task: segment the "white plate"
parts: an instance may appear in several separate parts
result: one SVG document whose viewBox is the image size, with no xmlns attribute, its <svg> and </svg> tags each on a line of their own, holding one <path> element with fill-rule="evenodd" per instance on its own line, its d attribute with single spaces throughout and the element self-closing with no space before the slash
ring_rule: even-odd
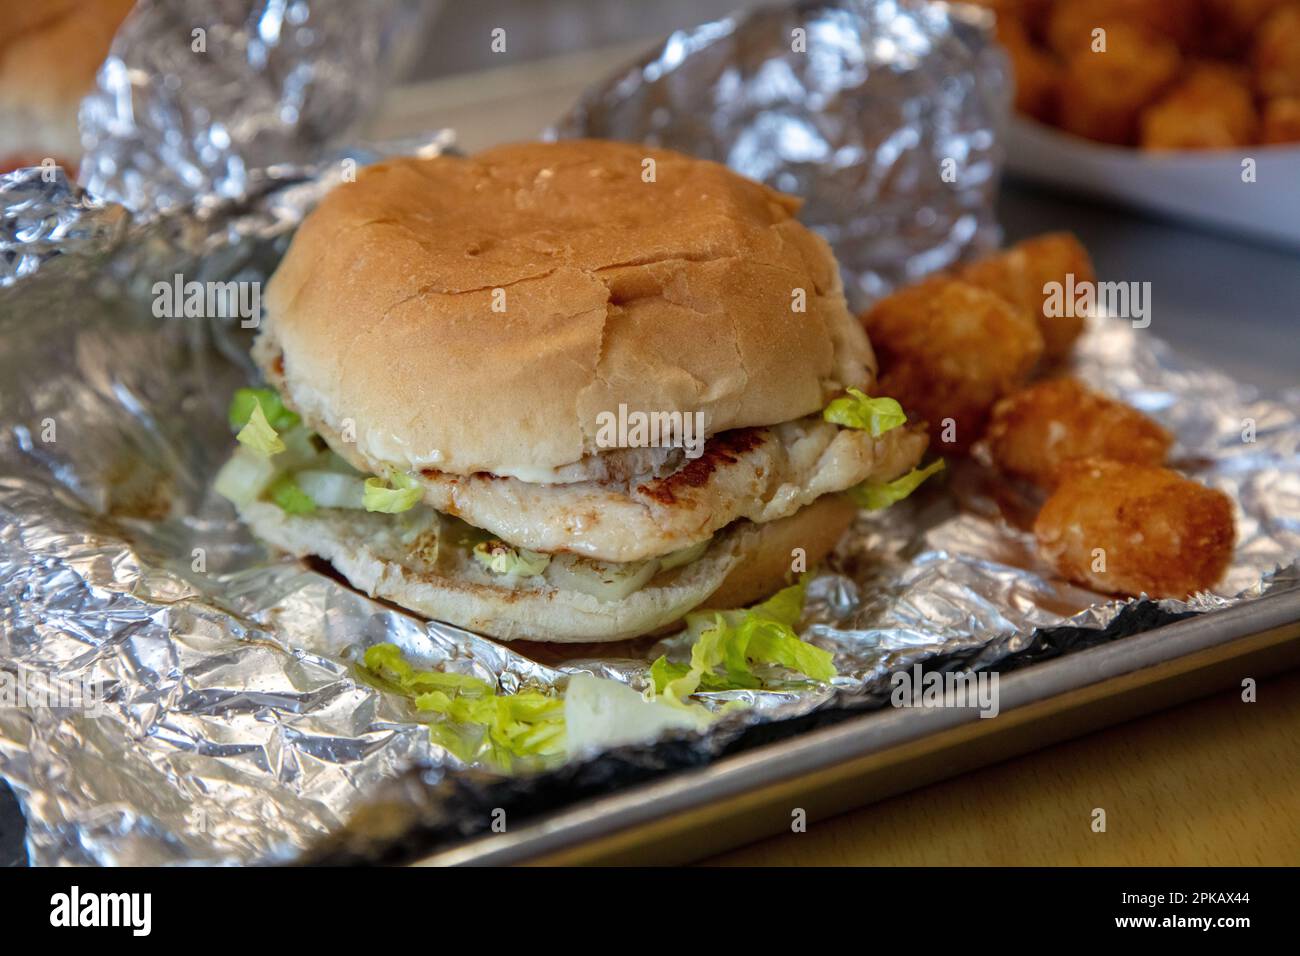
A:
<svg viewBox="0 0 1300 956">
<path fill-rule="evenodd" d="M 1174 217 L 1300 247 L 1300 145 L 1254 145 L 1232 150 L 1169 152 L 1152 152 L 1095 143 L 1017 116 L 1010 121 L 1006 142 L 1008 171 L 1023 178 L 1102 196 Z M 1243 182 L 1243 160 L 1255 161 L 1255 182 Z"/>
</svg>

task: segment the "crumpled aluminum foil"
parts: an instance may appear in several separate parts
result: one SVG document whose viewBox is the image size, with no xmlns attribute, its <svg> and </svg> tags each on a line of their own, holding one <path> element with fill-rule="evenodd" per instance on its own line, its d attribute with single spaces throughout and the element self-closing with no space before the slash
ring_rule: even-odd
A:
<svg viewBox="0 0 1300 956">
<path fill-rule="evenodd" d="M 570 658 L 565 648 L 507 647 L 449 626 L 421 621 L 359 595 L 315 567 L 269 557 L 209 487 L 231 446 L 223 410 L 231 390 L 249 378 L 248 333 L 229 320 L 160 320 L 151 315 L 150 282 L 182 270 L 188 278 L 262 278 L 273 268 L 289 232 L 339 173 L 338 162 L 328 160 L 250 177 L 247 194 L 135 218 L 65 182 L 22 173 L 0 181 L 5 208 L 0 303 L 0 663 L 7 672 L 100 683 L 104 696 L 97 715 L 49 708 L 0 709 L 0 771 L 23 799 L 35 864 L 288 861 L 340 831 L 373 794 L 418 765 L 423 783 L 496 781 L 494 771 L 464 768 L 434 745 L 403 704 L 356 679 L 352 664 L 360 647 L 394 641 L 418 661 L 499 680 L 507 692 L 526 684 L 557 687 L 578 670 L 638 683 L 655 654 L 680 647 L 680 636 L 628 657 Z M 832 566 L 810 583 L 808 637 L 836 654 L 836 686 L 815 692 L 729 692 L 752 703 L 685 745 L 705 760 L 737 725 L 805 713 L 825 705 L 834 692 L 866 691 L 895 669 L 958 650 L 975 654 L 982 665 L 1011 661 L 1028 645 L 1030 628 L 1065 622 L 1105 625 L 1121 606 L 1052 579 L 1036 562 L 1027 540 L 990 505 L 987 473 L 974 463 L 955 470 L 949 481 L 879 515 L 862 517 Z M 1164 605 L 1173 610 L 1207 611 L 1260 593 L 1274 568 L 1300 555 L 1300 417 L 1295 393 L 1270 401 L 1210 370 L 1182 363 L 1150 333 L 1099 319 L 1082 340 L 1078 373 L 1155 415 L 1179 435 L 1177 454 L 1194 475 L 1228 491 L 1239 504 L 1240 546 L 1222 593 Z M 1241 443 L 1242 419 L 1257 422 L 1257 442 Z M 441 138 L 414 148 L 437 151 Z"/>
<path fill-rule="evenodd" d="M 720 162 L 747 176 L 805 200 L 800 219 L 831 242 L 841 266 L 850 303 L 860 309 L 899 285 L 997 247 L 1002 237 L 992 209 L 1002 162 L 1001 134 L 1008 117 L 1012 84 L 1003 52 L 992 40 L 990 12 L 975 7 L 908 0 L 824 0 L 764 8 L 674 33 L 663 44 L 585 94 L 551 134 L 644 142 Z"/>
<path fill-rule="evenodd" d="M 189 205 L 199 196 L 209 202 L 248 196 L 276 167 L 311 162 L 354 139 L 359 126 L 376 105 L 387 83 L 410 57 L 436 4 L 421 0 L 370 0 L 362 6 L 350 0 L 140 0 L 118 33 L 98 77 L 98 89 L 83 101 L 79 121 L 86 155 L 81 166 L 81 182 L 94 196 L 118 202 L 146 216 Z"/>
</svg>

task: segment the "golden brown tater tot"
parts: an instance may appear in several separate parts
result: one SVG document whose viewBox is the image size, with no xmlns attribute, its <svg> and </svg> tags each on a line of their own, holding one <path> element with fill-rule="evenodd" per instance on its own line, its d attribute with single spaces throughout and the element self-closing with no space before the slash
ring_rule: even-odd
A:
<svg viewBox="0 0 1300 956">
<path fill-rule="evenodd" d="M 1092 457 L 1155 466 L 1162 465 L 1174 438 L 1169 432 L 1141 412 L 1092 389 L 1077 380 L 1066 377 L 1039 382 L 1002 399 L 995 405 L 986 435 L 994 462 L 1000 470 L 1050 490 L 1056 484 L 1061 468 L 1069 461 Z"/>
<path fill-rule="evenodd" d="M 1300 96 L 1300 3 L 1276 10 L 1264 23 L 1256 34 L 1252 54 L 1256 90 L 1263 97 Z"/>
<path fill-rule="evenodd" d="M 997 36 L 1008 54 L 1015 85 L 1014 105 L 1017 111 L 1046 123 L 1054 122 L 1062 68 L 1053 57 L 1034 46 L 1021 21 L 1001 16 L 997 22 Z"/>
<path fill-rule="evenodd" d="M 1261 24 L 1276 10 L 1295 0 L 1202 0 L 1205 17 L 1201 46 L 1207 51 L 1235 59 L 1248 50 L 1252 38 Z"/>
<path fill-rule="evenodd" d="M 1041 556 L 1066 579 L 1103 593 L 1183 598 L 1192 593 L 1209 589 L 1221 579 L 1231 558 L 1235 536 L 1232 504 L 1227 496 L 1167 469 L 1094 459 L 1068 463 L 1061 471 L 1059 484 L 1038 515 L 1034 529 Z"/>
<path fill-rule="evenodd" d="M 955 274 L 957 278 L 995 293 L 1034 316 L 1044 339 L 1046 359 L 1055 360 L 1064 358 L 1084 328 L 1084 317 L 1080 315 L 1045 315 L 1045 286 L 1052 281 L 1065 285 L 1067 275 L 1073 275 L 1075 284 L 1096 282 L 1095 272 L 1087 251 L 1072 234 L 1065 232 L 1044 234 L 1021 242 L 1003 252 L 962 267 Z"/>
<path fill-rule="evenodd" d="M 1091 49 L 1094 29 L 1101 28 L 1109 31 L 1118 24 L 1135 27 L 1169 39 L 1181 47 L 1190 47 L 1202 29 L 1201 0 L 1057 0 L 1048 15 L 1046 30 L 1047 45 L 1058 55 L 1067 60 Z"/>
<path fill-rule="evenodd" d="M 1114 23 L 1107 28 L 1105 52 L 1084 51 L 1074 54 L 1067 62 L 1060 90 L 1058 112 L 1061 127 L 1074 134 L 1098 141 L 1126 145 L 1136 142 L 1138 118 L 1143 108 L 1157 98 L 1175 79 L 1181 60 L 1179 50 L 1172 41 L 1155 33 L 1124 23 Z"/>
<path fill-rule="evenodd" d="M 1242 72 L 1227 65 L 1208 63 L 1199 64 L 1162 97 L 1144 111 L 1140 119 L 1141 145 L 1149 149 L 1201 149 L 1228 148 L 1253 142 L 1257 136 L 1258 119 L 1250 89 Z"/>
<path fill-rule="evenodd" d="M 1277 97 L 1266 102 L 1263 112 L 1261 142 L 1268 144 L 1300 143 L 1300 97 Z"/>
<path fill-rule="evenodd" d="M 981 435 L 994 401 L 1023 383 L 1037 364 L 1043 350 L 1043 338 L 1031 315 L 991 292 L 954 279 L 935 278 L 904 289 L 880 301 L 862 317 L 881 365 L 878 394 L 890 396 L 928 422 L 933 441 L 941 454 L 963 454 Z"/>
</svg>

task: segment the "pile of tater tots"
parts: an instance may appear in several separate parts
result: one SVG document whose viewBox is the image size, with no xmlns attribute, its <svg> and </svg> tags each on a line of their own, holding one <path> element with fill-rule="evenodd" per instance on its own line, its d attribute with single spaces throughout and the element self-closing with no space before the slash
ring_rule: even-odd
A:
<svg viewBox="0 0 1300 956">
<path fill-rule="evenodd" d="M 1300 0 L 973 0 L 996 12 L 998 37 L 1009 54 L 1016 85 L 1015 105 L 1019 112 L 1082 137 L 1100 142 L 1158 150 L 1222 149 L 1246 145 L 1300 143 Z"/>
<path fill-rule="evenodd" d="M 1071 349 L 1086 324 L 1084 315 L 1047 306 L 1050 286 L 1077 288 L 1097 281 L 1088 253 L 1070 233 L 1053 233 L 1027 240 L 1001 253 L 903 289 L 882 300 L 862 316 L 880 365 L 879 394 L 895 397 L 915 419 L 927 422 L 933 450 L 950 460 L 975 453 L 1042 503 L 1032 527 L 1040 557 L 1062 577 L 1099 593 L 1181 598 L 1212 587 L 1223 577 L 1232 556 L 1235 534 L 1232 502 L 1224 495 L 1165 467 L 1174 436 L 1147 415 L 1089 387 L 1067 374 Z"/>
</svg>

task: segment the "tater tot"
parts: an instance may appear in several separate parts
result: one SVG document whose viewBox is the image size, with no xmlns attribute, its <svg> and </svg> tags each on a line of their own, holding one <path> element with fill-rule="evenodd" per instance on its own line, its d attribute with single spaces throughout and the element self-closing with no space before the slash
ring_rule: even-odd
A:
<svg viewBox="0 0 1300 956">
<path fill-rule="evenodd" d="M 1022 23 L 1016 19 L 999 17 L 997 24 L 997 36 L 1008 54 L 1015 85 L 1014 107 L 1017 111 L 1046 123 L 1055 121 L 1056 104 L 1062 69 L 1055 59 L 1033 45 Z"/>
<path fill-rule="evenodd" d="M 1147 149 L 1201 149 L 1228 148 L 1254 142 L 1258 131 L 1258 120 L 1250 88 L 1242 71 L 1223 64 L 1208 63 L 1197 65 L 1175 86 L 1142 113 L 1140 121 L 1140 143 Z"/>
<path fill-rule="evenodd" d="M 1300 3 L 1276 10 L 1263 24 L 1256 35 L 1252 52 L 1256 92 L 1265 97 L 1300 96 Z"/>
<path fill-rule="evenodd" d="M 993 292 L 1030 313 L 1036 320 L 1044 340 L 1045 358 L 1055 361 L 1065 357 L 1084 328 L 1084 317 L 1080 315 L 1047 315 L 1045 286 L 1053 281 L 1065 285 L 1068 275 L 1073 275 L 1075 284 L 1096 282 L 1095 272 L 1087 251 L 1071 233 L 1059 232 L 1045 234 L 1019 243 L 1002 253 L 977 261 L 958 270 L 957 278 Z"/>
<path fill-rule="evenodd" d="M 1272 12 L 1295 0 L 1202 0 L 1205 16 L 1205 26 L 1202 45 L 1208 51 L 1235 58 L 1246 51 L 1257 29 Z"/>
<path fill-rule="evenodd" d="M 1175 79 L 1182 59 L 1173 41 L 1149 31 L 1123 23 L 1113 23 L 1108 29 L 1105 52 L 1084 51 L 1075 54 L 1067 61 L 1059 92 L 1058 115 L 1062 129 L 1089 139 L 1128 146 L 1136 141 L 1139 116 L 1143 108 L 1156 99 Z"/>
<path fill-rule="evenodd" d="M 1037 365 L 1043 350 L 1043 338 L 1030 314 L 991 292 L 954 279 L 936 278 L 902 290 L 882 300 L 862 318 L 881 366 L 878 394 L 894 397 L 906 408 L 927 420 L 933 441 L 941 454 L 963 454 L 981 435 L 994 401 L 1022 384 Z"/>
<path fill-rule="evenodd" d="M 1064 578 L 1102 593 L 1180 598 L 1210 588 L 1221 579 L 1231 558 L 1235 537 L 1232 503 L 1227 496 L 1163 468 L 1093 459 L 1068 463 L 1061 471 L 1059 484 L 1038 515 L 1034 528 L 1040 554 Z"/>
<path fill-rule="evenodd" d="M 1269 100 L 1263 109 L 1261 142 L 1268 144 L 1300 143 L 1300 97 L 1279 97 Z"/>
<path fill-rule="evenodd" d="M 1201 0 L 1057 0 L 1047 17 L 1046 38 L 1048 46 L 1060 57 L 1069 60 L 1079 53 L 1091 50 L 1094 30 L 1100 28 L 1110 31 L 1116 25 L 1133 26 L 1171 40 L 1180 47 L 1190 47 L 1201 30 L 1202 21 Z"/>
<path fill-rule="evenodd" d="M 995 465 L 1004 472 L 1048 489 L 1053 488 L 1064 465 L 1073 460 L 1092 457 L 1153 466 L 1163 465 L 1173 436 L 1152 419 L 1133 408 L 1093 390 L 1075 379 L 1066 377 L 1039 382 L 1002 399 L 995 405 L 986 435 Z"/>
</svg>

